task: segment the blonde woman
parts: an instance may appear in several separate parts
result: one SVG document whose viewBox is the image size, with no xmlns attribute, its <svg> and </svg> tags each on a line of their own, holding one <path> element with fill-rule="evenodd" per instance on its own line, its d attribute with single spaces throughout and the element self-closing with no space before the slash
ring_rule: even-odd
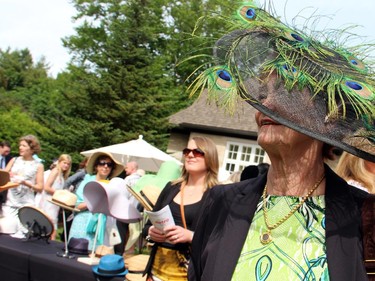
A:
<svg viewBox="0 0 375 281">
<path fill-rule="evenodd" d="M 351 185 L 364 190 L 370 193 L 375 193 L 375 163 L 358 157 L 348 153 L 344 152 L 340 158 L 335 170 L 338 175 L 344 179 Z"/>
<path fill-rule="evenodd" d="M 44 190 L 43 192 L 41 206 L 48 216 L 49 215 L 54 225 L 54 230 L 51 236 L 51 240 L 56 240 L 56 232 L 58 225 L 58 215 L 60 207 L 56 205 L 49 202 L 48 200 L 51 200 L 53 195 L 55 191 L 63 189 L 66 180 L 70 174 L 71 168 L 71 161 L 72 163 L 71 157 L 67 154 L 62 154 L 58 159 L 56 166 L 50 171 L 48 176 L 45 180 Z"/>
<path fill-rule="evenodd" d="M 196 136 L 189 141 L 187 147 L 182 152 L 184 156 L 184 165 L 182 169 L 182 176 L 174 182 L 168 183 L 162 191 L 154 207 L 154 211 L 157 211 L 169 204 L 176 226 L 166 227 L 163 232 L 155 228 L 149 220 L 143 230 L 143 234 L 147 240 L 155 242 L 150 257 L 146 270 L 149 280 L 187 280 L 187 264 L 190 255 L 189 251 L 193 236 L 197 219 L 197 215 L 202 204 L 204 195 L 207 190 L 218 183 L 218 168 L 219 164 L 216 146 L 209 138 Z"/>
</svg>

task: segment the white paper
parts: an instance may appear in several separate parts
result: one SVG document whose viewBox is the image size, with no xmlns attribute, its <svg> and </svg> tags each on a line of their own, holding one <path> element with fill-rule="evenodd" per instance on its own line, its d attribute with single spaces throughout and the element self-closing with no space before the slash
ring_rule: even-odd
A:
<svg viewBox="0 0 375 281">
<path fill-rule="evenodd" d="M 154 212 L 149 211 L 145 211 L 153 225 L 157 228 L 162 231 L 164 231 L 165 227 L 175 225 L 175 224 L 169 205 L 165 206 L 165 207 L 158 211 Z"/>
<path fill-rule="evenodd" d="M 93 256 L 89 257 L 79 257 L 78 256 L 77 261 L 83 263 L 90 265 L 98 265 L 100 261 L 100 258 Z"/>
</svg>

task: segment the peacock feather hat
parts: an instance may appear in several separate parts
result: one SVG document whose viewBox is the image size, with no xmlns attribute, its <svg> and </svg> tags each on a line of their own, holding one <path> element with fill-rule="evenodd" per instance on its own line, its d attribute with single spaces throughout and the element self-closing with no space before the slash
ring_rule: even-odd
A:
<svg viewBox="0 0 375 281">
<path fill-rule="evenodd" d="M 365 159 L 375 162 L 375 132 L 374 128 L 375 108 L 375 89 L 374 66 L 365 61 L 374 45 L 366 44 L 348 48 L 338 41 L 332 39 L 344 34 L 346 30 L 338 30 L 334 37 L 332 31 L 322 40 L 306 34 L 281 22 L 278 18 L 258 6 L 253 2 L 241 2 L 232 18 L 226 19 L 230 31 L 215 42 L 213 57 L 206 69 L 197 75 L 190 88 L 192 94 L 200 93 L 207 89 L 210 99 L 223 106 L 230 112 L 234 112 L 238 99 L 244 99 L 251 105 L 281 124 Z"/>
</svg>

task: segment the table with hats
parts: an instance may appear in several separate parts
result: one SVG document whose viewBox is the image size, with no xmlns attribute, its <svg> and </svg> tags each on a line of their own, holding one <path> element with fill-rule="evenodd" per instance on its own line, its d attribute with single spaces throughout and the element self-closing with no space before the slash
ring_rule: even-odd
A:
<svg viewBox="0 0 375 281">
<path fill-rule="evenodd" d="M 82 281 L 105 280 L 122 281 L 125 279 L 123 275 L 125 268 L 123 268 L 123 259 L 116 261 L 116 255 L 106 255 L 107 259 L 95 267 L 84 263 L 77 261 L 78 254 L 73 258 L 67 258 L 56 255 L 58 253 L 64 253 L 64 243 L 53 241 L 47 243 L 45 239 L 22 239 L 12 238 L 10 235 L 0 234 L 0 280 L 15 281 L 22 281 L 31 280 L 35 281 L 66 280 L 78 280 Z"/>
<path fill-rule="evenodd" d="M 88 239 L 72 237 L 68 242 L 49 241 L 53 228 L 53 224 L 43 210 L 32 206 L 25 206 L 18 209 L 18 215 L 19 221 L 28 232 L 16 239 L 17 230 L 13 229 L 6 231 L 1 227 L 0 242 L 0 280 L 15 281 L 50 281 L 77 280 L 84 281 L 105 280 L 122 281 L 127 278 L 128 271 L 133 272 L 128 264 L 129 270 L 126 268 L 124 258 L 111 252 L 105 251 L 104 245 L 93 246 L 96 257 L 90 257 L 88 247 L 89 243 Z M 140 216 L 135 207 L 127 212 L 119 212 L 114 204 L 102 204 L 101 200 L 89 200 L 93 196 L 88 196 L 88 209 L 94 213 L 102 213 L 129 222 L 138 221 Z M 63 208 L 63 220 L 64 230 L 66 227 L 65 216 L 65 210 L 80 211 L 75 208 L 76 202 L 76 195 L 66 190 L 57 190 L 49 201 Z M 103 184 L 92 182 L 97 193 L 104 192 L 103 196 L 125 198 L 113 192 L 108 192 Z M 0 189 L 4 187 L 9 188 L 16 186 L 10 182 L 9 172 L 0 173 Z M 109 182 L 110 190 L 121 191 L 123 185 L 120 178 L 114 178 Z M 116 200 L 121 206 L 128 205 L 122 200 Z M 139 271 L 136 275 L 142 275 Z M 109 197 L 108 201 L 113 201 Z M 114 185 L 118 188 L 112 187 Z"/>
</svg>

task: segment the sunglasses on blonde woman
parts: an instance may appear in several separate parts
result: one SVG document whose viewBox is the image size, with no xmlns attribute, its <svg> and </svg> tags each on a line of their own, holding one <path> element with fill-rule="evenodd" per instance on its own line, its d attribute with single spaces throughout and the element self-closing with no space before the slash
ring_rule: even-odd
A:
<svg viewBox="0 0 375 281">
<path fill-rule="evenodd" d="M 205 153 L 201 150 L 198 148 L 194 149 L 185 148 L 182 152 L 185 157 L 186 157 L 192 152 L 194 157 L 203 157 Z"/>
</svg>

